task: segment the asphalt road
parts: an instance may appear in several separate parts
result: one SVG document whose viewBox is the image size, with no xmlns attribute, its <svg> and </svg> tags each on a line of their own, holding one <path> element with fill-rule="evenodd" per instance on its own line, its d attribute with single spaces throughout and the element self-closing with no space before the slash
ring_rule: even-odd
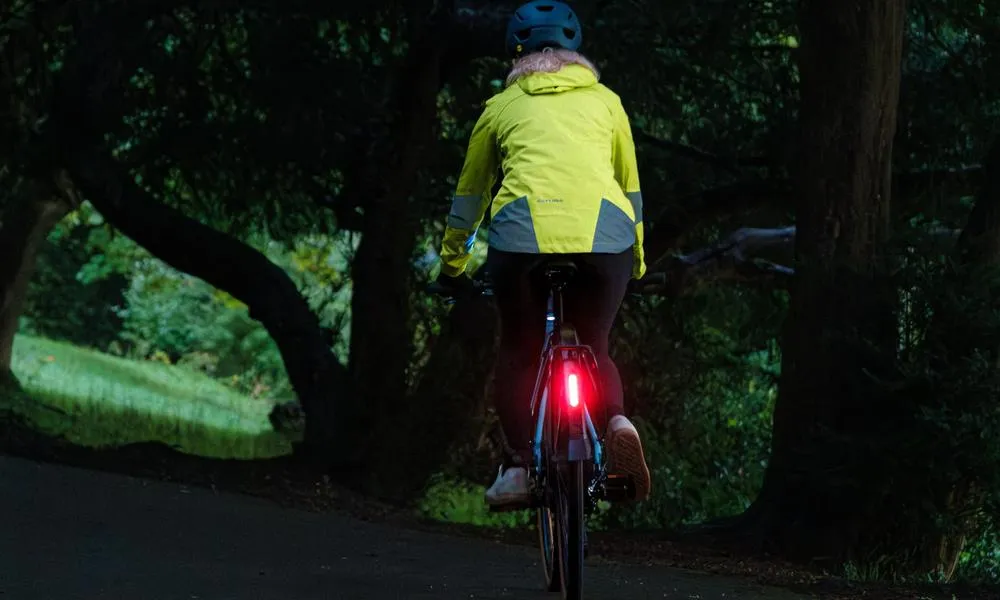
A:
<svg viewBox="0 0 1000 600">
<path fill-rule="evenodd" d="M 385 524 L 363 522 L 340 514 L 319 514 L 281 508 L 264 500 L 163 483 L 22 460 L 0 455 L 0 515 L 0 600 L 64 600 L 87 599 L 158 600 L 252 600 L 462 598 L 557 598 L 542 591 L 538 558 L 532 549 L 487 541 L 393 528 Z M 713 576 L 659 568 L 614 564 L 594 559 L 587 562 L 586 596 L 602 600 L 657 598 L 712 600 L 789 600 L 805 597 Z"/>
</svg>

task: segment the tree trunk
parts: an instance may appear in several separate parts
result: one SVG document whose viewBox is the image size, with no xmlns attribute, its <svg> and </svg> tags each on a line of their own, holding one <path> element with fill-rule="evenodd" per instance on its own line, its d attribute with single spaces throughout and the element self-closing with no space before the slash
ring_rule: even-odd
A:
<svg viewBox="0 0 1000 600">
<path fill-rule="evenodd" d="M 150 197 L 132 181 L 119 165 L 96 149 L 86 149 L 67 156 L 68 170 L 76 186 L 110 223 L 145 249 L 174 268 L 197 277 L 230 294 L 248 306 L 250 316 L 261 323 L 276 342 L 292 385 L 306 414 L 304 447 L 327 458 L 334 456 L 336 406 L 350 399 L 351 387 L 346 370 L 337 360 L 325 340 L 318 319 L 287 274 L 254 248 L 211 228 Z"/>
<path fill-rule="evenodd" d="M 497 324 L 494 309 L 486 298 L 478 297 L 457 301 L 430 350 L 431 356 L 422 371 L 422 377 L 408 403 L 391 416 L 383 430 L 392 432 L 392 436 L 384 441 L 386 450 L 380 470 L 384 475 L 381 479 L 392 484 L 383 488 L 383 492 L 402 500 L 412 500 L 424 486 L 430 477 L 445 465 L 459 462 L 448 452 L 458 448 L 470 449 L 482 434 L 482 426 L 487 400 L 487 389 L 496 356 Z"/>
<path fill-rule="evenodd" d="M 16 198 L 8 202 L 0 216 L 0 256 L 4 257 L 0 265 L 0 372 L 8 372 L 11 366 L 13 341 L 17 331 L 26 292 L 35 267 L 38 250 L 48 233 L 69 210 L 69 204 L 63 200 L 55 197 L 41 198 Z"/>
<path fill-rule="evenodd" d="M 893 295 L 885 279 L 884 257 L 880 253 L 888 228 L 891 159 L 899 85 L 905 6 L 904 0 L 864 0 L 849 3 L 805 0 L 800 16 L 801 136 L 796 247 L 797 267 L 783 342 L 781 392 L 775 407 L 772 456 L 761 493 L 743 520 L 761 539 L 771 542 L 777 551 L 798 558 L 821 557 L 840 561 L 862 557 L 865 543 L 880 536 L 891 522 L 884 521 L 895 507 L 883 505 L 889 474 L 872 467 L 880 465 L 880 429 L 892 421 L 892 407 L 882 400 L 870 375 L 884 374 L 893 356 L 896 332 L 892 311 Z"/>
<path fill-rule="evenodd" d="M 381 423 L 386 419 L 393 421 L 406 404 L 409 390 L 408 370 L 412 356 L 413 336 L 410 309 L 412 255 L 419 229 L 419 221 L 410 208 L 410 197 L 416 190 L 428 145 L 433 142 L 437 121 L 437 96 L 442 84 L 440 65 L 444 48 L 430 26 L 428 35 L 411 50 L 399 73 L 392 106 L 397 116 L 393 124 L 393 133 L 366 173 L 370 183 L 364 205 L 363 233 L 352 267 L 352 304 L 350 370 L 357 385 L 358 396 L 350 417 L 350 430 L 345 432 L 356 463 L 380 462 L 379 453 L 394 445 L 385 445 L 388 430 Z M 404 430 L 391 430 L 391 435 L 414 438 L 419 432 Z M 378 479 L 380 474 L 372 469 L 372 475 Z"/>
</svg>

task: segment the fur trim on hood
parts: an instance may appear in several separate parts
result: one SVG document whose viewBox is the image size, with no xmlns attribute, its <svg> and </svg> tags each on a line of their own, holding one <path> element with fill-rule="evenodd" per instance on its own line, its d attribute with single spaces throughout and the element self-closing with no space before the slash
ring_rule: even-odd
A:
<svg viewBox="0 0 1000 600">
<path fill-rule="evenodd" d="M 599 80 L 600 73 L 594 64 L 580 53 L 563 49 L 546 48 L 540 52 L 534 52 L 517 59 L 514 63 L 511 70 L 506 79 L 506 86 L 510 86 L 522 77 L 534 73 L 541 72 L 554 73 L 560 71 L 564 66 L 575 64 L 583 66 L 591 70 Z"/>
</svg>

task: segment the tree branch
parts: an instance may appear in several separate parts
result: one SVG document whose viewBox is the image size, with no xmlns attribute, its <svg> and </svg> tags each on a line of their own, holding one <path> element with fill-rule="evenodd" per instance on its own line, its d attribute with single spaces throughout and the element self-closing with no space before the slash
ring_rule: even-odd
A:
<svg viewBox="0 0 1000 600">
<path fill-rule="evenodd" d="M 769 166 L 773 163 L 766 157 L 742 157 L 719 155 L 710 153 L 688 145 L 675 142 L 654 136 L 642 130 L 635 129 L 635 137 L 648 144 L 680 156 L 704 163 L 734 173 L 740 173 L 741 168 L 750 167 L 764 167 Z"/>
<path fill-rule="evenodd" d="M 700 224 L 727 215 L 731 215 L 772 205 L 791 209 L 792 199 L 788 182 L 783 180 L 763 180 L 739 182 L 680 197 L 670 203 L 669 208 L 651 216 L 649 229 L 644 244 L 648 261 L 652 264 L 658 263 L 680 244 L 687 233 Z"/>
<path fill-rule="evenodd" d="M 165 263 L 227 292 L 247 305 L 250 317 L 261 323 L 277 345 L 290 380 L 301 403 L 310 417 L 306 429 L 306 445 L 325 452 L 337 450 L 334 435 L 339 411 L 352 395 L 353 384 L 345 367 L 338 362 L 323 338 L 318 318 L 287 274 L 258 251 L 234 238 L 211 228 L 152 198 L 133 181 L 126 172 L 97 145 L 76 149 L 73 143 L 62 157 L 77 188 L 113 226 Z"/>
<path fill-rule="evenodd" d="M 695 290 L 707 284 L 724 281 L 731 282 L 755 282 L 785 281 L 794 273 L 794 269 L 757 256 L 767 251 L 781 250 L 789 254 L 793 248 L 796 229 L 794 225 L 780 228 L 740 228 L 718 242 L 692 252 L 673 256 L 664 270 L 666 290 L 677 295 Z"/>
<path fill-rule="evenodd" d="M 652 264 L 668 259 L 667 253 L 678 246 L 687 232 L 704 222 L 724 216 L 757 209 L 770 205 L 791 211 L 795 208 L 789 180 L 778 179 L 740 182 L 721 186 L 671 200 L 668 208 L 653 214 L 651 210 L 648 219 L 649 230 L 646 236 L 645 244 L 648 261 Z M 980 184 L 984 170 L 980 165 L 968 165 L 954 168 L 916 170 L 894 174 L 895 196 L 901 199 L 897 204 L 906 208 L 908 201 L 920 192 L 952 185 L 966 186 L 972 189 Z"/>
<path fill-rule="evenodd" d="M 662 286 L 663 291 L 670 295 L 680 295 L 714 283 L 743 283 L 784 285 L 795 272 L 793 268 L 772 260 L 779 256 L 790 262 L 793 255 L 796 232 L 796 225 L 777 228 L 740 228 L 719 241 L 686 254 L 680 254 L 669 256 L 663 270 L 652 277 L 653 286 Z M 963 231 L 939 226 L 929 231 L 930 235 L 957 240 Z"/>
</svg>

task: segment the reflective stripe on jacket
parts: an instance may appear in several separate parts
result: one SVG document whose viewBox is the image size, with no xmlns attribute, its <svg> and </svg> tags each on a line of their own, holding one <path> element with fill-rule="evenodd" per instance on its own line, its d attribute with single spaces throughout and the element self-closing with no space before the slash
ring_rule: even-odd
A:
<svg viewBox="0 0 1000 600">
<path fill-rule="evenodd" d="M 504 251 L 527 253 L 618 253 L 633 247 L 635 256 L 633 278 L 644 275 L 642 201 L 634 146 L 629 121 L 618 95 L 598 82 L 594 72 L 582 65 L 570 64 L 555 73 L 539 72 L 526 75 L 505 90 L 489 99 L 473 130 L 453 201 L 442 245 L 442 273 L 453 276 L 464 272 L 476 232 L 492 205 L 488 246 Z M 503 174 L 502 186 L 494 199 L 490 197 L 499 167 Z"/>
</svg>

